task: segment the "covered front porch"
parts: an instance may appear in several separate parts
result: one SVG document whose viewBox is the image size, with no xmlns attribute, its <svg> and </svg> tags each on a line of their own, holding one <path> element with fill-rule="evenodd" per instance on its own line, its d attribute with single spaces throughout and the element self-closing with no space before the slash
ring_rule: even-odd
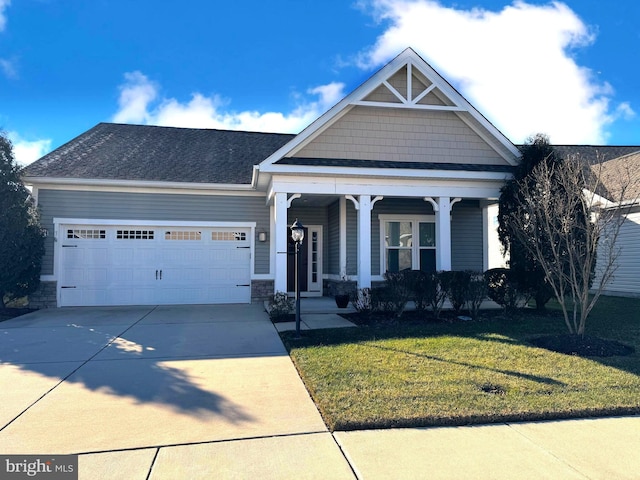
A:
<svg viewBox="0 0 640 480">
<path fill-rule="evenodd" d="M 384 273 L 409 269 L 428 271 L 453 270 L 468 270 L 483 271 L 491 267 L 492 235 L 496 234 L 492 227 L 495 207 L 494 192 L 486 192 L 485 197 L 438 196 L 374 195 L 331 194 L 278 192 L 272 195 L 270 241 L 274 283 L 274 292 L 294 292 L 294 247 L 288 229 L 297 218 L 305 227 L 306 233 L 301 252 L 301 291 L 303 296 L 320 296 L 333 294 L 338 283 L 352 282 L 354 288 L 362 289 L 384 280 Z"/>
</svg>

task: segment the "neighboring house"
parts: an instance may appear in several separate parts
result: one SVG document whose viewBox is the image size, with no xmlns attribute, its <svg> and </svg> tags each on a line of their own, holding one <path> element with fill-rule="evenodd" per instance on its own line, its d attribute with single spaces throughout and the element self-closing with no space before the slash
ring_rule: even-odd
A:
<svg viewBox="0 0 640 480">
<path fill-rule="evenodd" d="M 615 271 L 611 281 L 605 288 L 604 293 L 610 295 L 640 297 L 640 146 L 627 147 L 635 152 L 613 158 L 609 154 L 604 161 L 592 168 L 601 180 L 601 184 L 597 191 L 603 198 L 602 206 L 620 210 L 625 216 L 624 222 L 621 227 L 615 244 L 618 254 L 615 264 Z M 604 267 L 608 260 L 608 251 L 604 248 L 607 238 L 601 238 L 599 242 L 600 246 L 597 259 L 598 266 Z M 596 267 L 596 282 L 600 271 Z"/>
<path fill-rule="evenodd" d="M 40 292 L 30 298 L 38 306 L 237 303 L 265 300 L 276 291 L 293 291 L 293 260 L 288 228 L 297 217 L 307 228 L 302 254 L 303 262 L 302 291 L 309 296 L 326 294 L 331 284 L 347 274 L 362 288 L 382 280 L 384 272 L 406 269 L 443 270 L 483 270 L 493 266 L 495 202 L 519 155 L 518 149 L 448 83 L 411 49 L 407 49 L 299 134 L 291 135 L 101 123 L 30 165 L 24 173 L 41 210 L 41 221 L 48 232 Z"/>
</svg>

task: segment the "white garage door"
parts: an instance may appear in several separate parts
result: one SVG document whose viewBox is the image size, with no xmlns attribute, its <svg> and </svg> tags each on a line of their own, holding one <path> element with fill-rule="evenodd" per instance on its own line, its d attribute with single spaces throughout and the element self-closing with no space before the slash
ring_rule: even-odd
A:
<svg viewBox="0 0 640 480">
<path fill-rule="evenodd" d="M 62 225 L 59 234 L 60 274 L 58 281 L 60 306 L 135 305 L 241 303 L 250 303 L 250 277 L 251 245 L 249 228 L 208 228 L 78 225 Z"/>
</svg>

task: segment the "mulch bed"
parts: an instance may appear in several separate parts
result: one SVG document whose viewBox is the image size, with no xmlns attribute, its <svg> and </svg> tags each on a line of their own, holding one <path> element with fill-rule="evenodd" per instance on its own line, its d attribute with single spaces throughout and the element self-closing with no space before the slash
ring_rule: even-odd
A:
<svg viewBox="0 0 640 480">
<path fill-rule="evenodd" d="M 458 316 L 454 313 L 450 311 L 445 311 L 441 312 L 440 316 L 437 320 L 430 312 L 419 312 L 412 310 L 404 311 L 400 319 L 394 318 L 386 314 L 378 312 L 374 312 L 368 315 L 359 312 L 341 313 L 339 315 L 357 325 L 392 325 L 397 323 L 408 324 L 414 323 L 421 324 L 427 322 L 449 322 L 468 321 L 471 317 L 462 316 Z"/>
<path fill-rule="evenodd" d="M 630 355 L 635 352 L 634 348 L 616 341 L 585 335 L 558 334 L 540 336 L 528 339 L 529 343 L 537 347 L 564 354 L 585 357 L 605 357 Z M 367 316 L 357 312 L 341 314 L 342 317 L 358 325 L 376 325 L 381 326 L 399 323 L 405 324 L 431 322 L 446 322 L 450 323 L 468 321 L 470 317 L 458 316 L 449 310 L 441 312 L 440 318 L 436 319 L 428 312 L 421 313 L 414 311 L 405 311 L 400 320 L 392 318 L 377 312 Z M 487 311 L 480 314 L 480 319 L 495 316 L 501 316 L 503 312 Z"/>
<path fill-rule="evenodd" d="M 8 308 L 4 309 L 0 309 L 0 322 L 7 320 L 29 313 L 36 311 L 35 309 L 25 308 Z"/>
<path fill-rule="evenodd" d="M 295 314 L 284 314 L 286 315 L 281 315 L 275 318 L 271 318 L 272 323 L 274 323 L 295 322 Z"/>
<path fill-rule="evenodd" d="M 529 342 L 535 346 L 559 353 L 584 357 L 605 357 L 629 355 L 635 352 L 634 348 L 616 341 L 604 339 L 597 337 L 585 335 L 584 336 L 567 334 L 561 334 L 559 335 L 548 335 L 529 339 Z"/>
</svg>

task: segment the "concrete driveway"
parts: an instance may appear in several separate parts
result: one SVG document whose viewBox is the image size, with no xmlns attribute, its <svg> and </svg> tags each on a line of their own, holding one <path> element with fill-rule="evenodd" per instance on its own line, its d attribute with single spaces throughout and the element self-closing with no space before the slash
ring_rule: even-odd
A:
<svg viewBox="0 0 640 480">
<path fill-rule="evenodd" d="M 79 478 L 84 479 L 301 479 L 377 479 L 400 478 L 459 479 L 636 479 L 640 470 L 640 416 L 629 417 L 440 428 L 417 428 L 329 433 L 261 306 L 247 305 L 217 306 L 88 308 L 45 310 L 0 323 L 0 454 L 79 454 Z"/>
<path fill-rule="evenodd" d="M 0 324 L 0 454 L 81 454 L 79 461 L 80 478 L 210 478 L 215 470 L 217 478 L 285 478 L 306 470 L 309 478 L 353 478 L 353 474 L 333 437 L 327 430 L 289 358 L 274 327 L 261 307 L 254 305 L 222 305 L 216 306 L 72 308 L 39 311 Z"/>
</svg>

